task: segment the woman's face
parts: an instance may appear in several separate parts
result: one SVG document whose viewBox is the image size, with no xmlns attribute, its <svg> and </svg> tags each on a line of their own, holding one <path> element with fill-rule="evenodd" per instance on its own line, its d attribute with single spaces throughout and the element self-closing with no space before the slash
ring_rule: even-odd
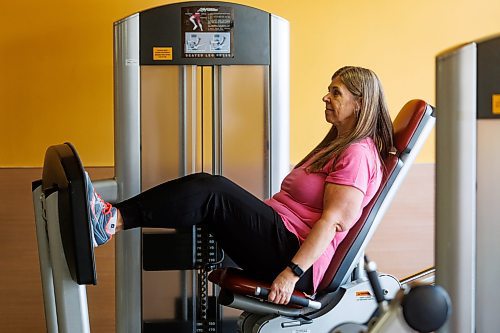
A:
<svg viewBox="0 0 500 333">
<path fill-rule="evenodd" d="M 353 95 L 341 81 L 340 78 L 336 77 L 332 81 L 328 88 L 328 92 L 322 99 L 325 103 L 325 117 L 327 122 L 333 124 L 337 129 L 339 134 L 347 133 L 349 131 L 353 129 L 356 123 L 356 114 L 355 110 L 359 110 L 360 106 L 357 97 Z"/>
</svg>

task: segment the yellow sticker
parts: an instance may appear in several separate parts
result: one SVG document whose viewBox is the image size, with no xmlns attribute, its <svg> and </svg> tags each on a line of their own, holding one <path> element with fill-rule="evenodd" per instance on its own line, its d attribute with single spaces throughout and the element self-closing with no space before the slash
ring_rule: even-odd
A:
<svg viewBox="0 0 500 333">
<path fill-rule="evenodd" d="M 153 47 L 153 60 L 161 60 L 159 61 L 172 60 L 173 58 L 172 47 Z"/>
<path fill-rule="evenodd" d="M 492 95 L 492 113 L 495 114 L 500 114 L 500 94 L 496 94 Z"/>
<path fill-rule="evenodd" d="M 356 294 L 357 297 L 370 297 L 371 295 L 372 294 L 368 291 L 357 291 Z"/>
</svg>

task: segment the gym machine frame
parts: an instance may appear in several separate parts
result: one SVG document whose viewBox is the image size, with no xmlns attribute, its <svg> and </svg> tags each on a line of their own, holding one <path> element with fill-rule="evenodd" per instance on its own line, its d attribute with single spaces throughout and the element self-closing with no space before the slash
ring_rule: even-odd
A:
<svg viewBox="0 0 500 333">
<path fill-rule="evenodd" d="M 125 200 L 162 181 L 201 171 L 229 176 L 263 199 L 279 190 L 280 183 L 289 170 L 289 26 L 287 21 L 264 11 L 234 3 L 194 1 L 151 8 L 114 23 L 114 85 L 115 179 L 95 182 L 96 189 L 106 201 L 115 202 Z M 211 300 L 206 294 L 208 288 L 205 267 L 219 260 L 213 239 L 200 228 L 162 232 L 128 230 L 116 236 L 116 332 L 146 332 L 169 329 L 191 332 L 219 331 L 220 306 L 212 306 L 216 313 L 208 314 L 206 302 L 215 302 L 215 286 Z M 83 282 L 74 275 L 62 274 L 65 258 L 46 260 L 55 253 L 61 253 L 61 244 L 56 237 L 58 208 L 66 203 L 57 202 L 53 193 L 61 193 L 75 185 L 61 178 L 59 186 L 39 188 L 40 182 L 34 182 L 34 193 L 41 257 L 42 275 L 47 278 L 44 284 L 48 331 L 81 332 L 89 332 L 85 288 L 81 283 L 95 284 L 95 270 L 92 266 L 92 279 Z M 143 280 L 149 271 L 179 270 L 180 289 L 179 302 L 175 306 L 176 313 L 186 325 L 144 318 L 145 294 Z M 168 245 L 160 245 L 163 251 L 156 251 L 158 244 L 172 244 L 163 240 L 175 238 L 178 244 L 191 249 L 175 260 L 166 263 Z M 240 180 L 233 174 L 238 165 L 234 160 L 238 149 L 248 155 L 255 154 L 256 158 L 248 163 L 253 169 L 244 171 Z M 237 99 L 246 96 L 254 98 L 260 107 L 248 111 Z M 199 15 L 201 24 L 196 32 L 189 26 L 193 14 Z M 69 144 L 49 148 L 48 154 L 71 148 L 76 156 L 76 150 Z M 209 44 L 203 52 L 191 42 L 196 38 Z M 64 299 L 74 297 L 80 300 L 76 309 Z M 65 247 L 67 269 L 71 270 L 72 264 Z M 66 287 L 76 290 L 73 296 L 63 291 Z M 87 253 L 93 264 L 93 248 Z M 202 307 L 194 303 L 204 297 Z M 161 253 L 153 259 L 148 253 Z M 233 132 L 226 130 L 234 124 Z M 44 231 L 47 226 L 50 238 Z M 54 282 L 50 273 L 53 268 Z"/>
</svg>

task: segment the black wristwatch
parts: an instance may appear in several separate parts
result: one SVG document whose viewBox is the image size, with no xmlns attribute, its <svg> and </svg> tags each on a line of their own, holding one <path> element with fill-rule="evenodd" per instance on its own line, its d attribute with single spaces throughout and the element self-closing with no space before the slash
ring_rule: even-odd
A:
<svg viewBox="0 0 500 333">
<path fill-rule="evenodd" d="M 296 276 L 300 278 L 304 275 L 304 271 L 296 264 L 292 262 L 291 261 L 288 265 L 288 266 Z"/>
</svg>

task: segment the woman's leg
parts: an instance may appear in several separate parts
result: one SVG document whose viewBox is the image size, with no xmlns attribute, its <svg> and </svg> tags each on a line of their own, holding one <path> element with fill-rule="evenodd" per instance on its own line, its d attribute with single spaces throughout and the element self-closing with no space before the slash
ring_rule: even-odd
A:
<svg viewBox="0 0 500 333">
<path fill-rule="evenodd" d="M 206 224 L 209 230 L 216 238 L 219 244 L 230 257 L 242 268 L 252 273 L 255 277 L 271 281 L 284 269 L 299 248 L 297 237 L 286 229 L 279 215 L 269 206 L 245 190 L 224 177 L 202 173 L 187 176 L 161 184 L 134 197 L 116 205 L 123 220 L 124 229 L 139 227 L 173 228 L 191 226 L 201 223 Z"/>
<path fill-rule="evenodd" d="M 209 205 L 214 196 L 222 190 L 217 178 L 224 178 L 203 173 L 199 173 L 186 176 L 160 184 L 130 199 L 124 201 L 114 206 L 119 209 L 123 219 L 124 225 L 124 229 L 129 229 L 137 227 L 166 228 L 171 228 L 189 226 L 195 225 L 199 223 L 206 222 L 207 215 L 213 209 Z"/>
<path fill-rule="evenodd" d="M 273 278 L 284 269 L 298 249 L 299 245 L 297 238 L 285 228 L 280 216 L 269 206 L 245 190 L 224 177 L 201 173 L 187 176 L 159 185 L 117 205 L 116 206 L 122 215 L 125 229 L 137 227 L 170 228 L 191 226 L 202 223 L 207 225 L 209 230 L 215 237 L 219 244 L 235 263 L 244 269 L 260 275 Z"/>
</svg>

